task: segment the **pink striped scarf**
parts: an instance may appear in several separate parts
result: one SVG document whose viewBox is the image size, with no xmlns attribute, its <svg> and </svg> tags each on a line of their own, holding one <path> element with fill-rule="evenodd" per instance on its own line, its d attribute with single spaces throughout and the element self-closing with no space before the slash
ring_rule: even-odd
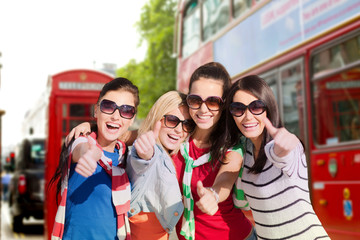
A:
<svg viewBox="0 0 360 240">
<path fill-rule="evenodd" d="M 101 159 L 97 162 L 112 178 L 112 201 L 115 207 L 117 214 L 117 235 L 120 240 L 131 240 L 130 229 L 127 213 L 130 208 L 130 203 L 131 193 L 129 181 L 128 177 L 124 169 L 118 166 L 112 166 L 112 160 L 106 157 L 103 152 Z M 68 178 L 69 173 L 70 169 L 70 165 L 71 161 L 69 159 L 68 173 L 62 183 L 61 201 L 56 214 L 51 240 L 61 240 L 63 236 L 64 231 L 65 215 L 65 209 L 67 196 Z M 119 163 L 123 163 L 122 162 L 125 156 L 124 155 L 126 149 L 126 145 L 122 142 L 118 140 L 117 145 L 119 149 Z M 89 138 L 83 137 L 78 137 L 74 142 L 72 146 L 71 151 L 75 148 L 77 144 L 87 142 Z M 96 135 L 93 131 L 90 135 L 95 142 L 96 142 Z M 96 143 L 100 149 L 102 147 Z"/>
</svg>

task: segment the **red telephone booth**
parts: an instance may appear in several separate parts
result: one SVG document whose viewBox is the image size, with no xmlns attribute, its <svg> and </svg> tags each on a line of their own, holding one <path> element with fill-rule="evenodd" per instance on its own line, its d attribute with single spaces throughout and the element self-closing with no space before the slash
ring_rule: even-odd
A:
<svg viewBox="0 0 360 240">
<path fill-rule="evenodd" d="M 94 120 L 93 115 L 94 104 L 96 103 L 99 93 L 104 84 L 112 80 L 113 77 L 105 73 L 99 71 L 79 69 L 75 70 L 64 71 L 49 77 L 48 81 L 49 99 L 47 117 L 47 136 L 46 149 L 45 172 L 45 182 L 46 188 L 44 210 L 44 216 L 45 222 L 44 231 L 45 239 L 50 239 L 57 208 L 56 201 L 56 188 L 55 184 L 48 188 L 49 181 L 53 176 L 57 167 L 62 145 L 65 138 L 71 129 L 80 123 L 86 121 L 90 122 Z"/>
</svg>

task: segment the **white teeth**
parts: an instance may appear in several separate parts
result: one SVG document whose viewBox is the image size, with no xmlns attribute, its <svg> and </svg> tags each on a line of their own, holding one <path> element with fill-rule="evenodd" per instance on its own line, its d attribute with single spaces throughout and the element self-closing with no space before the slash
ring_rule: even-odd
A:
<svg viewBox="0 0 360 240">
<path fill-rule="evenodd" d="M 107 123 L 107 125 L 113 128 L 119 128 L 119 125 L 110 123 Z"/>
<path fill-rule="evenodd" d="M 255 123 L 251 124 L 243 124 L 244 127 L 254 127 L 258 125 L 258 123 Z"/>
<path fill-rule="evenodd" d="M 179 140 L 181 138 L 179 136 L 175 135 L 168 135 L 169 137 L 175 140 Z"/>
<path fill-rule="evenodd" d="M 203 119 L 208 119 L 212 117 L 210 116 L 199 116 L 198 114 L 198 118 Z"/>
</svg>

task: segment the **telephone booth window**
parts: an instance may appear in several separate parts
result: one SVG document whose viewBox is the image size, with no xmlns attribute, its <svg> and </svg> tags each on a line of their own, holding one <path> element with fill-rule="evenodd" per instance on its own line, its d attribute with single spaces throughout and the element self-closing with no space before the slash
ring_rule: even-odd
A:
<svg viewBox="0 0 360 240">
<path fill-rule="evenodd" d="M 94 120 L 93 116 L 94 112 L 94 104 L 86 103 L 63 103 L 62 108 L 63 113 L 62 128 L 62 135 L 64 139 L 69 132 L 69 131 L 81 123 L 86 122 L 93 122 Z"/>
</svg>

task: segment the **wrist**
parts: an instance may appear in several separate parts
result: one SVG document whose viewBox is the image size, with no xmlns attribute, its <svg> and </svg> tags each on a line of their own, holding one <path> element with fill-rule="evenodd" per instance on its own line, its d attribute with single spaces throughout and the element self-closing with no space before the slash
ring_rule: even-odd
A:
<svg viewBox="0 0 360 240">
<path fill-rule="evenodd" d="M 219 194 L 211 187 L 206 188 L 211 191 L 217 203 L 219 203 Z"/>
</svg>

